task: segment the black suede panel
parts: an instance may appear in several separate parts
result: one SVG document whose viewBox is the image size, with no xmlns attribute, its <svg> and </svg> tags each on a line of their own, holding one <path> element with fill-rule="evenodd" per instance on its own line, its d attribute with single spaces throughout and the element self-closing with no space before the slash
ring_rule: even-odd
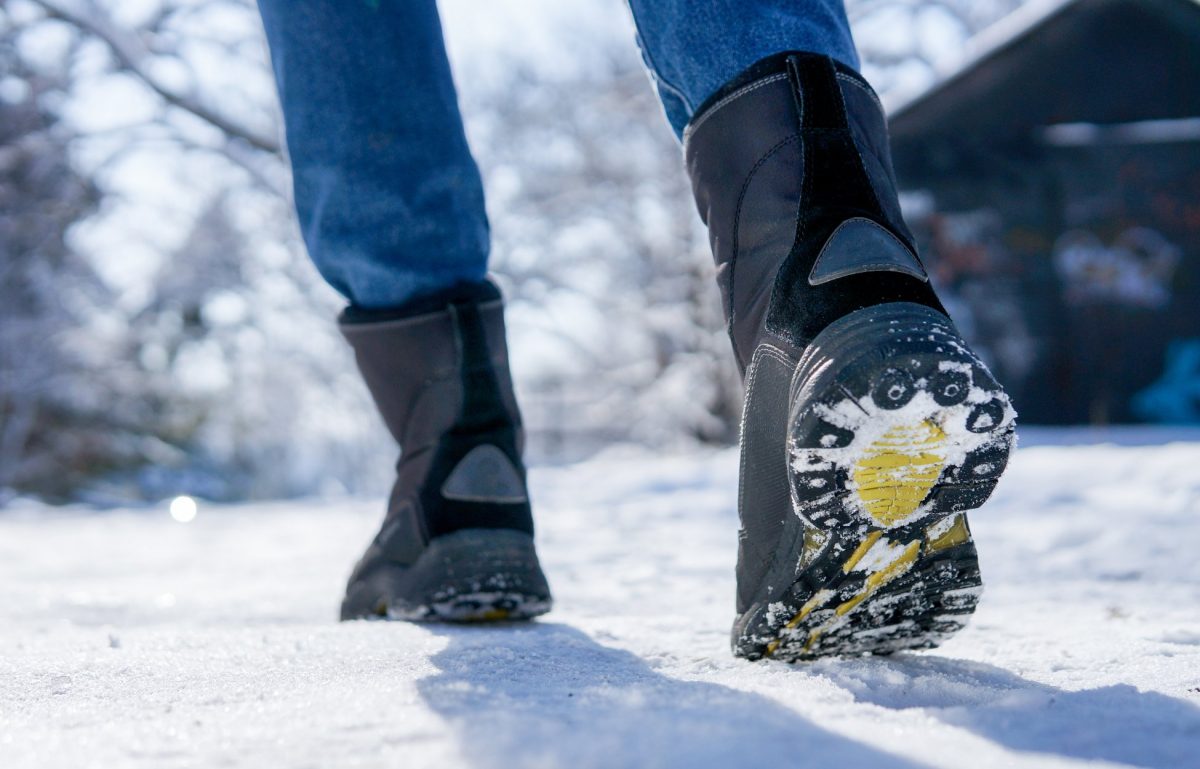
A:
<svg viewBox="0 0 1200 769">
<path fill-rule="evenodd" d="M 898 186 L 892 163 L 886 120 L 872 91 L 865 85 L 845 82 L 845 78 L 841 76 L 842 93 L 848 116 L 853 116 L 850 127 L 868 178 L 875 192 L 876 198 L 888 220 L 904 234 L 904 242 L 911 244 L 915 241 L 902 216 L 896 191 Z"/>
<path fill-rule="evenodd" d="M 478 445 L 490 444 L 502 450 L 525 483 L 525 472 L 518 448 L 518 422 L 510 414 L 502 398 L 478 305 L 473 302 L 461 302 L 450 305 L 460 346 L 463 399 L 462 408 L 455 423 L 438 442 L 435 456 L 428 475 L 421 489 L 420 499 L 429 536 L 436 537 L 466 528 L 514 529 L 533 535 L 533 521 L 529 502 L 514 503 L 476 502 L 446 498 L 440 493 L 445 480 L 464 457 Z"/>
<path fill-rule="evenodd" d="M 916 253 L 906 227 L 886 216 L 864 167 L 860 152 L 850 129 L 834 62 L 825 56 L 808 54 L 788 56 L 787 69 L 799 106 L 804 175 L 795 243 L 777 276 L 766 321 L 767 331 L 802 349 L 828 324 L 853 311 L 887 301 L 909 301 L 945 312 L 929 284 L 907 275 L 885 272 L 854 274 L 814 288 L 806 280 L 823 245 L 840 224 L 853 217 L 864 217 L 887 229 Z"/>
<path fill-rule="evenodd" d="M 787 58 L 787 70 L 798 105 L 798 112 L 801 117 L 801 130 L 806 133 L 820 131 L 847 132 L 848 128 L 845 109 L 832 60 L 822 56 L 806 55 L 794 55 Z"/>
</svg>

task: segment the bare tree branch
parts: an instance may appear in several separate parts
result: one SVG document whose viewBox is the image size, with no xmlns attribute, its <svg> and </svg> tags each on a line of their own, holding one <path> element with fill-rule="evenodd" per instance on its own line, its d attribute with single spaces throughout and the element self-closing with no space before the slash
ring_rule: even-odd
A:
<svg viewBox="0 0 1200 769">
<path fill-rule="evenodd" d="M 205 104 L 192 94 L 182 93 L 164 83 L 149 70 L 146 63 L 152 52 L 135 36 L 114 23 L 93 3 L 68 5 L 57 0 L 31 0 L 50 17 L 67 23 L 87 35 L 103 42 L 113 54 L 121 68 L 136 77 L 169 104 L 192 114 L 230 136 L 241 140 L 258 150 L 274 154 L 282 152 L 278 138 L 264 134 L 225 115 Z"/>
</svg>

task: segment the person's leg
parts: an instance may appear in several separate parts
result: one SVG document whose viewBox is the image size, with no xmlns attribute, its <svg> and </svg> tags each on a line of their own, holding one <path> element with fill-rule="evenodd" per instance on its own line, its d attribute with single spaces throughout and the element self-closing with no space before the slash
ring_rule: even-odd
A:
<svg viewBox="0 0 1200 769">
<path fill-rule="evenodd" d="M 780 51 L 804 51 L 824 54 L 855 70 L 860 65 L 842 0 L 715 0 L 701 4 L 686 0 L 628 0 L 638 29 L 639 46 L 657 87 L 668 118 L 678 137 L 699 106 L 722 86 L 756 62 Z"/>
<path fill-rule="evenodd" d="M 339 323 L 383 420 L 402 450 L 384 524 L 351 574 L 341 609 L 342 619 L 382 616 L 406 619 L 484 620 L 528 618 L 550 610 L 550 593 L 533 547 L 533 525 L 522 458 L 523 431 L 509 372 L 502 299 L 497 288 L 485 278 L 489 238 L 481 179 L 467 146 L 434 0 L 259 0 L 285 117 L 298 214 L 308 251 L 324 277 L 351 302 Z"/>
<path fill-rule="evenodd" d="M 957 332 L 931 286 L 901 214 L 882 107 L 872 89 L 853 67 L 854 55 L 839 1 L 721 3 L 693 11 L 675 0 L 631 0 L 647 60 L 655 70 L 668 116 L 680 135 L 698 209 L 709 231 L 731 341 L 746 384 L 742 434 L 737 612 L 732 641 L 737 655 L 787 660 L 930 647 L 961 627 L 975 606 L 981 582 L 965 512 L 985 502 L 999 480 L 1012 446 L 1015 414 L 1003 390 Z"/>
<path fill-rule="evenodd" d="M 367 0 L 259 0 L 284 116 L 300 225 L 309 253 L 322 275 L 358 309 L 392 308 L 461 283 L 477 283 L 485 277 L 490 238 L 480 176 L 467 144 L 434 0 L 371 2 Z"/>
</svg>

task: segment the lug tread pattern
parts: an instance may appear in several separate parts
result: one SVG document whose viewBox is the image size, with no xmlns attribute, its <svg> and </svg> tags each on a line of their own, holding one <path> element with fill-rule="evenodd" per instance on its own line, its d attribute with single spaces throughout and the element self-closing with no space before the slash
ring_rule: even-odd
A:
<svg viewBox="0 0 1200 769">
<path fill-rule="evenodd" d="M 1015 445 L 1015 413 L 1005 392 L 944 316 L 911 303 L 875 306 L 847 316 L 816 338 L 797 365 L 791 386 L 788 449 L 793 511 L 816 536 L 805 537 L 806 545 L 777 555 L 799 565 L 792 586 L 769 597 L 761 592 L 735 620 L 732 642 L 735 654 L 751 659 L 769 658 L 788 662 L 935 647 L 965 626 L 983 591 L 978 558 L 965 513 L 982 505 L 993 492 Z M 872 509 L 892 467 L 898 511 Z"/>
</svg>

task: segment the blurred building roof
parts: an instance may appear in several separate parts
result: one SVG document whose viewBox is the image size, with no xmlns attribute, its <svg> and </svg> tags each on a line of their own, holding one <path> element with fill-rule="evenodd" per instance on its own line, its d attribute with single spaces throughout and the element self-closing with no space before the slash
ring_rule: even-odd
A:
<svg viewBox="0 0 1200 769">
<path fill-rule="evenodd" d="M 1102 138 L 1130 141 L 1172 141 L 1200 139 L 1200 0 L 1035 0 L 973 39 L 964 63 L 938 84 L 894 110 L 889 122 L 900 177 L 921 177 L 942 164 L 926 162 L 941 149 L 963 145 L 1078 144 Z"/>
</svg>

